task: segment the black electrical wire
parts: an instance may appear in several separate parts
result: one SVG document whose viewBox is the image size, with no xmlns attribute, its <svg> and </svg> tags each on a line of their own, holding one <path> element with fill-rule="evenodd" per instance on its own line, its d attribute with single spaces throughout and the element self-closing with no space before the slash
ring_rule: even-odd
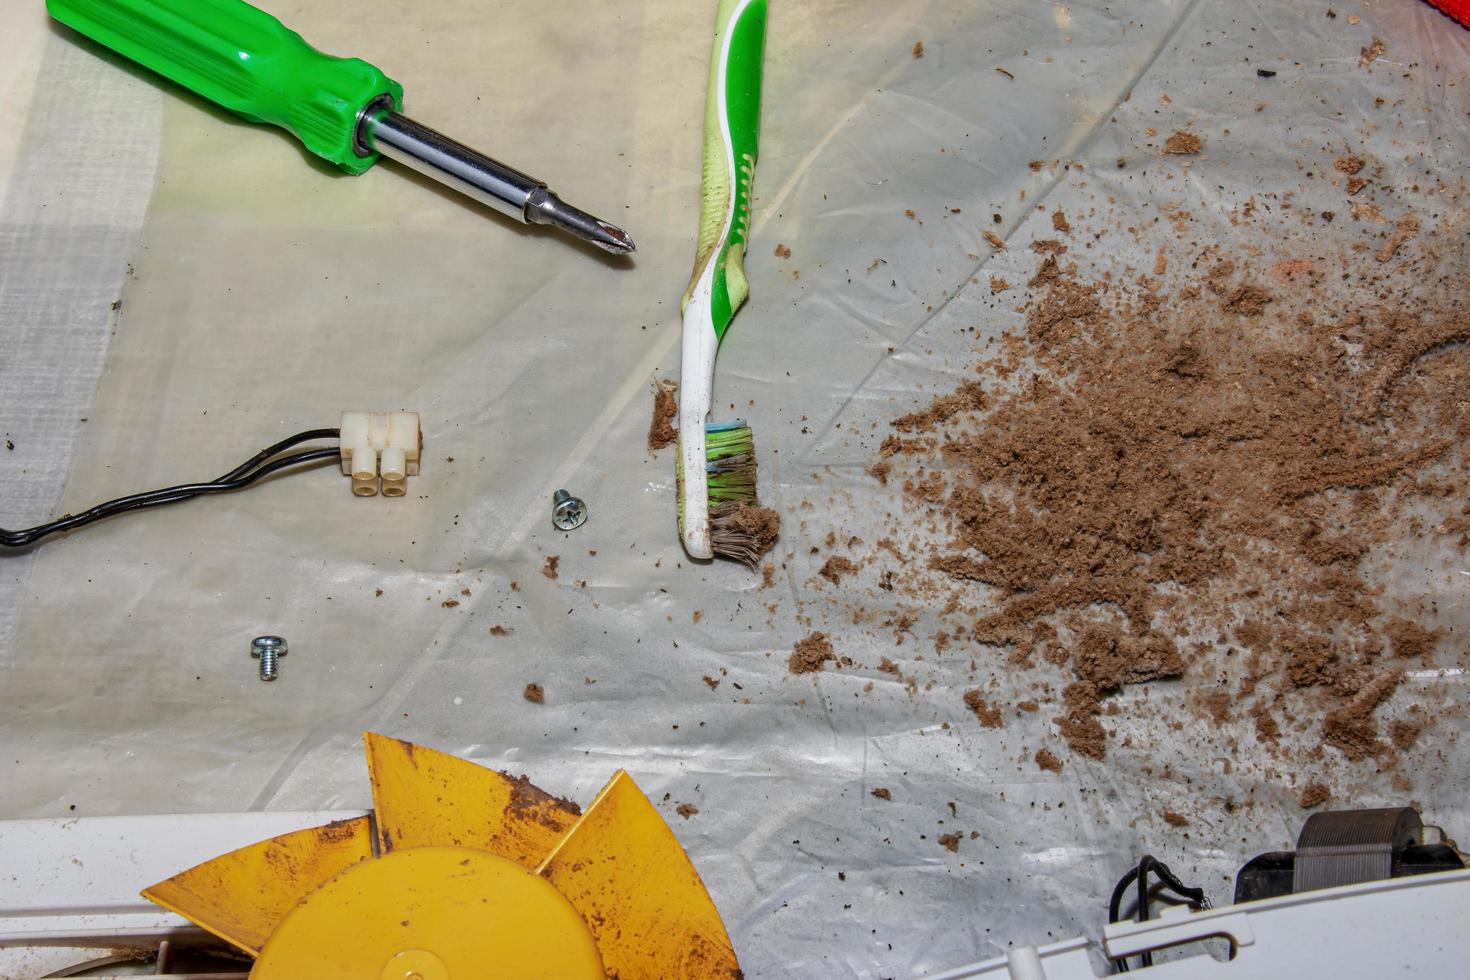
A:
<svg viewBox="0 0 1470 980">
<path fill-rule="evenodd" d="M 31 545 L 50 535 L 73 529 L 128 511 L 178 502 L 207 494 L 235 491 L 246 487 L 276 472 L 305 464 L 340 458 L 340 448 L 322 448 L 281 456 L 284 451 L 306 442 L 339 437 L 341 433 L 335 427 L 304 431 L 280 441 L 213 481 L 181 485 L 130 495 L 101 503 L 83 512 L 23 530 L 0 530 L 0 547 L 19 548 Z"/>
<path fill-rule="evenodd" d="M 1136 882 L 1138 893 L 1136 915 L 1136 921 L 1143 922 L 1149 918 L 1149 886 L 1148 881 L 1150 873 L 1157 875 L 1164 887 L 1195 907 L 1206 910 L 1210 905 L 1203 889 L 1185 885 L 1167 866 L 1150 855 L 1144 855 L 1137 866 L 1126 872 L 1116 885 L 1109 901 L 1109 923 L 1115 923 L 1121 920 L 1121 905 L 1129 887 Z M 1119 972 L 1130 972 L 1126 959 L 1122 957 L 1112 960 Z M 1143 952 L 1140 957 L 1143 966 L 1152 966 L 1152 954 Z"/>
</svg>

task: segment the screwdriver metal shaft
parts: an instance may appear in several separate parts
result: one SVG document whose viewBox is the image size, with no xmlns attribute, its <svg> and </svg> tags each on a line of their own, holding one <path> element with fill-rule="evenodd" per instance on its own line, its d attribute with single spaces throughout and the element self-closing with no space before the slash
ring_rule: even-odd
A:
<svg viewBox="0 0 1470 980">
<path fill-rule="evenodd" d="M 620 228 L 564 202 L 540 180 L 516 170 L 407 117 L 381 105 L 366 108 L 359 125 L 359 143 L 366 151 L 380 153 L 463 193 L 500 212 L 528 224 L 553 225 L 613 254 L 626 254 L 635 251 L 634 241 Z"/>
</svg>

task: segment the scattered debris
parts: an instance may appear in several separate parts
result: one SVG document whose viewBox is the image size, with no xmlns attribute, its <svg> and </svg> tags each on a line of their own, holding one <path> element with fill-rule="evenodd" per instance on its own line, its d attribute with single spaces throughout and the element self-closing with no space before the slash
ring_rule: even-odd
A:
<svg viewBox="0 0 1470 980">
<path fill-rule="evenodd" d="M 543 686 L 540 683 L 532 682 L 526 685 L 523 692 L 523 696 L 526 701 L 539 705 L 545 703 L 545 695 Z"/>
</svg>

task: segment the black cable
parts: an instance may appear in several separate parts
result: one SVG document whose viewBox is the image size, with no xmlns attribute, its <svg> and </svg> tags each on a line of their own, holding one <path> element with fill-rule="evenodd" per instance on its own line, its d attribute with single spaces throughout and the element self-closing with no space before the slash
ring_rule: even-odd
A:
<svg viewBox="0 0 1470 980">
<path fill-rule="evenodd" d="M 320 428 L 301 432 L 282 440 L 262 451 L 250 460 L 230 472 L 218 478 L 215 482 L 227 482 L 237 478 L 258 464 L 304 442 L 340 438 L 339 428 Z"/>
<path fill-rule="evenodd" d="M 187 500 L 201 495 L 242 489 L 275 472 L 303 464 L 340 458 L 340 448 L 325 448 L 306 451 L 272 459 L 284 450 L 308 441 L 340 437 L 339 429 L 324 428 L 304 431 L 280 441 L 214 481 L 182 485 L 130 495 L 101 503 L 80 514 L 72 515 L 24 530 L 0 530 L 0 546 L 14 548 L 26 547 L 50 535 L 83 526 L 124 512 Z"/>
<path fill-rule="evenodd" d="M 1203 889 L 1185 885 L 1167 866 L 1150 855 L 1144 855 L 1137 866 L 1128 870 L 1115 886 L 1109 902 L 1109 923 L 1115 923 L 1121 920 L 1121 905 L 1128 888 L 1136 881 L 1138 891 L 1136 921 L 1143 922 L 1149 918 L 1148 880 L 1150 873 L 1157 875 L 1162 886 L 1198 909 L 1207 909 L 1211 906 Z M 1131 972 L 1125 957 L 1112 960 L 1118 972 Z M 1139 956 L 1143 966 L 1152 966 L 1152 954 L 1145 952 Z"/>
</svg>

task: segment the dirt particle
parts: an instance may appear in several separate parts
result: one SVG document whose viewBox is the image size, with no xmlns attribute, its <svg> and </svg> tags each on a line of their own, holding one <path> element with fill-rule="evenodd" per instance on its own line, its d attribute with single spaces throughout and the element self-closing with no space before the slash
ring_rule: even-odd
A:
<svg viewBox="0 0 1470 980">
<path fill-rule="evenodd" d="M 838 584 L 844 576 L 859 571 L 859 566 L 850 559 L 843 556 L 832 556 L 824 564 L 818 573 L 820 577 L 834 584 Z"/>
<path fill-rule="evenodd" d="M 1193 155 L 1201 152 L 1203 145 L 1203 138 L 1191 132 L 1181 130 L 1173 133 L 1166 140 L 1163 153 L 1169 155 Z"/>
<path fill-rule="evenodd" d="M 697 806 L 689 803 L 680 803 L 675 807 L 675 812 L 682 818 L 687 820 L 696 815 L 700 812 Z"/>
<path fill-rule="evenodd" d="M 892 798 L 891 792 L 888 788 L 882 787 L 876 787 L 871 790 L 871 795 L 878 799 L 891 802 Z"/>
<path fill-rule="evenodd" d="M 661 379 L 655 382 L 652 415 L 646 444 L 651 453 L 675 443 L 678 437 L 678 431 L 674 424 L 678 410 L 676 394 L 678 389 L 678 382 L 671 379 Z"/>
<path fill-rule="evenodd" d="M 794 648 L 788 659 L 788 669 L 791 674 L 804 674 L 818 672 L 824 670 L 826 663 L 837 658 L 831 643 L 823 632 L 815 631 L 796 643 Z"/>
<path fill-rule="evenodd" d="M 1364 161 L 1362 158 L 1355 155 L 1346 155 L 1335 160 L 1333 165 L 1334 169 L 1346 175 L 1351 176 L 1358 174 L 1363 169 Z"/>
<path fill-rule="evenodd" d="M 773 254 L 779 258 L 786 259 L 791 257 L 792 253 L 791 249 L 787 246 L 779 242 L 775 247 Z"/>
<path fill-rule="evenodd" d="M 1389 726 L 1390 737 L 1394 746 L 1401 751 L 1405 751 L 1411 748 L 1416 742 L 1423 729 L 1422 725 L 1403 719 L 1396 719 Z"/>
<path fill-rule="evenodd" d="M 550 555 L 545 558 L 541 573 L 545 577 L 553 580 L 558 578 L 559 555 Z"/>
<path fill-rule="evenodd" d="M 1009 290 L 1011 286 L 1010 282 L 1003 277 L 995 276 L 991 276 L 989 283 L 992 295 L 1000 293 Z"/>
<path fill-rule="evenodd" d="M 1002 709 L 997 705 L 991 706 L 982 696 L 978 689 L 973 689 L 965 692 L 963 698 L 965 704 L 975 715 L 983 727 L 993 729 L 1002 727 L 1004 722 Z"/>
<path fill-rule="evenodd" d="M 1411 658 L 1417 661 L 1426 659 L 1433 651 L 1441 636 L 1440 631 L 1427 628 L 1408 620 L 1400 618 L 1391 618 L 1385 626 L 1384 633 L 1390 644 L 1393 656 L 1401 658 Z"/>
<path fill-rule="evenodd" d="M 1331 798 L 1331 792 L 1325 784 L 1319 781 L 1312 781 L 1303 789 L 1298 801 L 1301 809 L 1310 809 L 1321 805 Z"/>
<path fill-rule="evenodd" d="M 1060 773 L 1064 767 L 1061 759 L 1048 749 L 1042 748 L 1035 753 L 1034 760 L 1040 769 L 1054 773 Z"/>
<path fill-rule="evenodd" d="M 720 684 L 720 679 L 707 675 L 703 675 L 702 678 L 703 682 L 712 690 L 716 690 Z"/>
<path fill-rule="evenodd" d="M 458 607 L 461 603 L 455 599 L 451 599 L 441 602 L 441 608 L 452 609 Z"/>
<path fill-rule="evenodd" d="M 544 704 L 545 700 L 545 694 L 543 686 L 540 683 L 532 682 L 526 685 L 523 691 L 523 698 L 527 701 L 536 704 Z"/>
<path fill-rule="evenodd" d="M 491 636 L 502 637 L 509 635 L 513 630 L 502 625 L 498 624 L 489 628 L 488 632 Z"/>
<path fill-rule="evenodd" d="M 1383 244 L 1375 253 L 1374 258 L 1380 263 L 1386 263 L 1395 257 L 1401 248 L 1419 234 L 1420 222 L 1417 216 L 1409 212 L 1400 216 L 1395 223 L 1395 227 Z"/>
<path fill-rule="evenodd" d="M 1376 676 L 1365 685 L 1344 705 L 1328 713 L 1323 722 L 1322 731 L 1322 743 L 1340 750 L 1349 760 L 1357 761 L 1382 749 L 1373 712 L 1393 694 L 1402 679 L 1402 671 L 1387 671 Z"/>
<path fill-rule="evenodd" d="M 925 52 L 923 40 L 920 40 L 915 42 L 911 50 L 912 58 L 917 59 L 922 58 Z"/>
<path fill-rule="evenodd" d="M 1051 221 L 1053 229 L 1060 233 L 1065 234 L 1070 233 L 1072 229 L 1065 213 L 1059 207 L 1051 213 Z"/>
<path fill-rule="evenodd" d="M 1006 249 L 1005 241 L 996 233 L 992 230 L 987 229 L 981 234 L 985 241 L 998 251 L 1002 251 Z"/>
<path fill-rule="evenodd" d="M 1190 824 L 1189 819 L 1183 815 L 1175 811 L 1166 809 L 1161 814 L 1163 820 L 1172 827 L 1184 827 Z"/>
<path fill-rule="evenodd" d="M 1375 36 L 1369 45 L 1361 48 L 1359 65 L 1365 67 L 1382 56 L 1386 51 L 1386 43 L 1381 39 Z"/>
<path fill-rule="evenodd" d="M 937 843 L 950 852 L 957 852 L 963 836 L 960 832 L 952 832 L 937 836 Z"/>
</svg>

